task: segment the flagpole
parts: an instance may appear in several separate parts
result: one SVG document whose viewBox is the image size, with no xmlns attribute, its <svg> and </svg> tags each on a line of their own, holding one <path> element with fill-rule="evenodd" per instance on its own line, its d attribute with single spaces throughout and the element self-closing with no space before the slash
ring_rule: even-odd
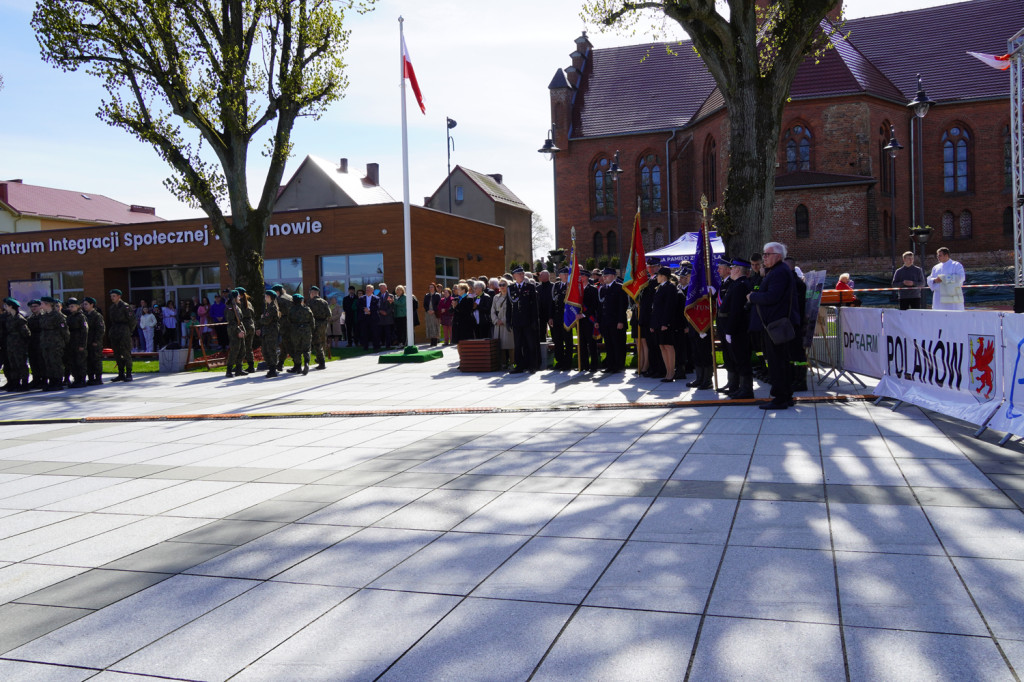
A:
<svg viewBox="0 0 1024 682">
<path fill-rule="evenodd" d="M 708 203 L 706 198 L 702 195 L 701 202 L 704 223 L 703 236 L 703 247 L 705 264 L 705 275 L 706 279 L 705 288 L 710 313 L 714 312 L 714 302 L 710 290 L 710 286 L 712 278 L 711 269 L 711 250 L 707 212 Z M 717 376 L 717 361 L 715 347 L 715 316 L 711 314 L 709 318 L 710 349 L 713 384 L 716 391 L 720 388 Z"/>
<path fill-rule="evenodd" d="M 402 49 L 404 42 L 404 19 L 400 15 L 398 19 L 400 30 L 400 76 L 401 98 L 402 156 L 403 170 L 403 208 L 405 263 L 405 282 L 407 313 L 406 322 L 407 347 L 416 348 L 414 333 L 414 316 L 413 311 L 407 309 L 414 307 L 413 300 L 414 290 L 412 276 L 411 222 L 409 168 L 407 122 L 406 110 L 405 59 Z"/>
</svg>

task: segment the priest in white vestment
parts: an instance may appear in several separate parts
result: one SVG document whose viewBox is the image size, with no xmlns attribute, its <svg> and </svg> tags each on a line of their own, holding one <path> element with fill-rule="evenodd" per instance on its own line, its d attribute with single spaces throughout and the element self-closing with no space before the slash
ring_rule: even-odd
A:
<svg viewBox="0 0 1024 682">
<path fill-rule="evenodd" d="M 933 294 L 932 310 L 964 310 L 964 300 L 962 287 L 965 281 L 965 272 L 961 263 L 951 259 L 949 250 L 945 247 L 940 247 L 937 252 L 938 263 L 932 268 L 930 276 L 926 279 Z"/>
</svg>

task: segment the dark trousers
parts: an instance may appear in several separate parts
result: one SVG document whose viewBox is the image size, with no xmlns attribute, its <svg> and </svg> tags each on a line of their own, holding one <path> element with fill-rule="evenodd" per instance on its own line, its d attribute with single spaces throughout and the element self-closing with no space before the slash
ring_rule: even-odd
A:
<svg viewBox="0 0 1024 682">
<path fill-rule="evenodd" d="M 391 323 L 379 324 L 377 327 L 378 340 L 376 345 L 378 346 L 382 345 L 386 349 L 391 347 L 394 342 L 394 336 L 395 326 L 393 322 Z"/>
<path fill-rule="evenodd" d="M 554 343 L 554 355 L 556 363 L 560 366 L 569 366 L 572 360 L 572 348 L 573 336 L 571 330 L 565 330 L 562 319 L 556 319 L 554 325 L 551 330 L 552 339 Z"/>
<path fill-rule="evenodd" d="M 742 376 L 747 376 L 752 375 L 751 354 L 750 337 L 746 334 L 732 335 L 732 343 L 726 343 L 726 352 L 723 357 L 727 358 L 726 366 Z"/>
<path fill-rule="evenodd" d="M 648 365 L 648 373 L 653 377 L 665 377 L 667 369 L 665 366 L 659 343 L 659 332 L 653 332 L 648 328 L 642 332 L 641 342 L 644 343 L 647 349 Z M 669 335 L 669 330 L 664 333 Z"/>
<path fill-rule="evenodd" d="M 359 324 L 362 345 L 364 349 L 369 349 L 371 342 L 376 350 L 380 348 L 380 338 L 378 328 L 378 326 L 371 323 Z"/>
<path fill-rule="evenodd" d="M 354 316 L 346 315 L 345 328 L 346 339 L 348 343 L 348 347 L 354 345 L 357 341 L 355 320 L 349 318 Z"/>
<path fill-rule="evenodd" d="M 601 364 L 597 341 L 593 335 L 593 323 L 585 319 L 578 322 L 578 329 L 580 337 L 580 351 L 581 357 L 580 361 L 582 370 L 588 370 L 593 371 L 599 369 Z"/>
<path fill-rule="evenodd" d="M 787 343 L 781 344 L 773 344 L 765 337 L 764 352 L 768 370 L 771 387 L 770 393 L 776 402 L 785 402 L 792 399 L 793 369 L 791 362 L 791 344 Z"/>
<path fill-rule="evenodd" d="M 617 328 L 617 324 L 612 321 L 600 327 L 606 350 L 606 357 L 604 367 L 611 371 L 620 371 L 625 367 L 626 344 L 626 329 L 624 324 L 621 330 Z"/>
<path fill-rule="evenodd" d="M 513 327 L 515 347 L 515 363 L 518 370 L 536 371 L 539 367 L 539 349 L 538 330 L 530 325 L 522 327 Z"/>
<path fill-rule="evenodd" d="M 910 298 L 900 299 L 899 304 L 899 310 L 918 309 L 922 309 L 922 300 L 921 296 L 916 298 Z"/>
</svg>

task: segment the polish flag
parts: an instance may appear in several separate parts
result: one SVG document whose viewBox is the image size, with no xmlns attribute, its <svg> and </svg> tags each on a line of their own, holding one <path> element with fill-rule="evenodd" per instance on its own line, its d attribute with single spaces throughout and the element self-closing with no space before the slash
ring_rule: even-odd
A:
<svg viewBox="0 0 1024 682">
<path fill-rule="evenodd" d="M 405 78 L 409 80 L 414 94 L 421 110 L 425 115 L 425 106 L 423 98 L 415 73 L 403 35 L 402 38 L 402 49 L 403 71 Z"/>
<path fill-rule="evenodd" d="M 967 53 L 992 67 L 999 70 L 1007 70 L 1010 66 L 1010 54 L 998 55 L 1000 56 L 968 51 Z"/>
</svg>

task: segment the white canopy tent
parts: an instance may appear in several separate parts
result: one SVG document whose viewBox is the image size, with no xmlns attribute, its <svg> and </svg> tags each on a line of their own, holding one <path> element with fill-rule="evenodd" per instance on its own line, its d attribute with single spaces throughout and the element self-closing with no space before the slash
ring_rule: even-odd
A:
<svg viewBox="0 0 1024 682">
<path fill-rule="evenodd" d="M 659 249 L 647 252 L 646 257 L 659 259 L 661 265 L 672 268 L 678 267 L 684 262 L 691 262 L 696 254 L 699 238 L 699 232 L 687 232 L 671 243 Z M 722 256 L 725 252 L 724 242 L 714 230 L 709 233 L 713 255 Z"/>
</svg>

